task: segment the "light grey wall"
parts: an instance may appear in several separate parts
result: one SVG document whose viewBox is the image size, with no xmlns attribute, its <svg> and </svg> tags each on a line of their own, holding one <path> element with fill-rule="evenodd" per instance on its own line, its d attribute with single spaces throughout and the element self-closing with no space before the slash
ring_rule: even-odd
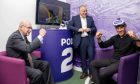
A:
<svg viewBox="0 0 140 84">
<path fill-rule="evenodd" d="M 35 12 L 36 4 L 36 0 L 0 0 L 0 52 L 1 50 L 5 50 L 5 48 L 6 42 L 10 34 L 16 30 L 17 29 L 18 29 L 19 22 L 23 19 L 27 19 L 31 21 L 33 25 L 33 28 L 36 28 L 35 21 Z M 30 37 L 29 35 L 29 39 L 31 39 Z"/>
</svg>

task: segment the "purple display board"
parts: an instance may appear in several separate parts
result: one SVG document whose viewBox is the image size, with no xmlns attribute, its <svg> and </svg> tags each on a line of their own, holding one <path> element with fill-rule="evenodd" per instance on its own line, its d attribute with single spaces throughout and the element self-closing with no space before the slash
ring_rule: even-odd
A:
<svg viewBox="0 0 140 84">
<path fill-rule="evenodd" d="M 71 4 L 71 16 L 73 16 L 79 14 L 79 6 L 83 4 L 86 5 L 87 5 L 88 9 L 88 14 L 92 16 L 93 16 L 93 18 L 95 22 L 95 24 L 98 30 L 99 31 L 103 32 L 104 36 L 106 36 L 106 39 L 108 39 L 115 34 L 116 34 L 115 28 L 114 28 L 112 24 L 113 20 L 114 20 L 119 17 L 125 20 L 125 21 L 128 26 L 127 25 L 127 30 L 132 30 L 139 34 L 140 30 L 140 10 L 139 12 L 140 4 L 140 0 L 65 0 L 66 2 Z"/>
<path fill-rule="evenodd" d="M 72 40 L 72 34 L 69 30 L 65 30 L 51 29 L 47 29 L 47 33 L 45 37 L 44 38 L 43 43 L 40 50 L 41 50 L 42 55 L 42 59 L 48 61 L 51 67 L 53 74 L 55 82 L 59 82 L 70 78 L 73 74 L 73 69 L 72 71 L 73 66 L 72 57 L 73 57 Z M 34 29 L 32 33 L 34 39 L 38 34 L 38 29 Z"/>
</svg>

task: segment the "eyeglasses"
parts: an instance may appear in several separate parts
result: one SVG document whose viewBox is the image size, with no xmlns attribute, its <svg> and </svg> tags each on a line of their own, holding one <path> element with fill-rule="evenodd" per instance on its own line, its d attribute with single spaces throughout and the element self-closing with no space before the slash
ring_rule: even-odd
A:
<svg viewBox="0 0 140 84">
<path fill-rule="evenodd" d="M 21 25 L 29 29 L 32 29 L 32 27 L 28 27 L 24 25 Z"/>
</svg>

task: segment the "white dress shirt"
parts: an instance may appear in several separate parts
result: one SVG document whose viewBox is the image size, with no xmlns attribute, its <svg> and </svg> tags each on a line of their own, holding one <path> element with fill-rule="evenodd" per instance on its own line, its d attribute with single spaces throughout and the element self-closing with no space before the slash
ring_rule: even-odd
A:
<svg viewBox="0 0 140 84">
<path fill-rule="evenodd" d="M 86 29 L 87 27 L 87 22 L 86 18 L 82 18 L 80 15 L 81 20 L 81 24 L 83 29 Z M 88 34 L 87 32 L 83 32 L 81 35 L 81 37 L 85 37 L 89 35 Z"/>
</svg>

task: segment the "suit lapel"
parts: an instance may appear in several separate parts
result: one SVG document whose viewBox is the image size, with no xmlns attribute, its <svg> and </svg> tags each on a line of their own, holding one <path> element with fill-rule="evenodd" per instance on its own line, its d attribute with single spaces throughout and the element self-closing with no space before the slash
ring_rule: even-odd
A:
<svg viewBox="0 0 140 84">
<path fill-rule="evenodd" d="M 27 37 L 21 35 L 20 31 L 18 30 L 16 31 L 23 40 L 27 43 L 29 42 L 27 38 Z"/>
<path fill-rule="evenodd" d="M 77 19 L 78 17 L 77 21 L 79 25 L 79 28 L 82 28 L 80 15 L 78 15 Z"/>
<path fill-rule="evenodd" d="M 77 19 L 78 25 L 79 23 L 79 28 L 82 28 L 80 15 L 78 15 Z M 91 22 L 90 24 L 90 19 L 87 15 L 86 19 L 87 21 L 87 27 L 90 27 Z"/>
<path fill-rule="evenodd" d="M 87 27 L 91 26 L 90 25 L 90 19 L 87 15 L 86 20 L 87 18 Z"/>
</svg>

